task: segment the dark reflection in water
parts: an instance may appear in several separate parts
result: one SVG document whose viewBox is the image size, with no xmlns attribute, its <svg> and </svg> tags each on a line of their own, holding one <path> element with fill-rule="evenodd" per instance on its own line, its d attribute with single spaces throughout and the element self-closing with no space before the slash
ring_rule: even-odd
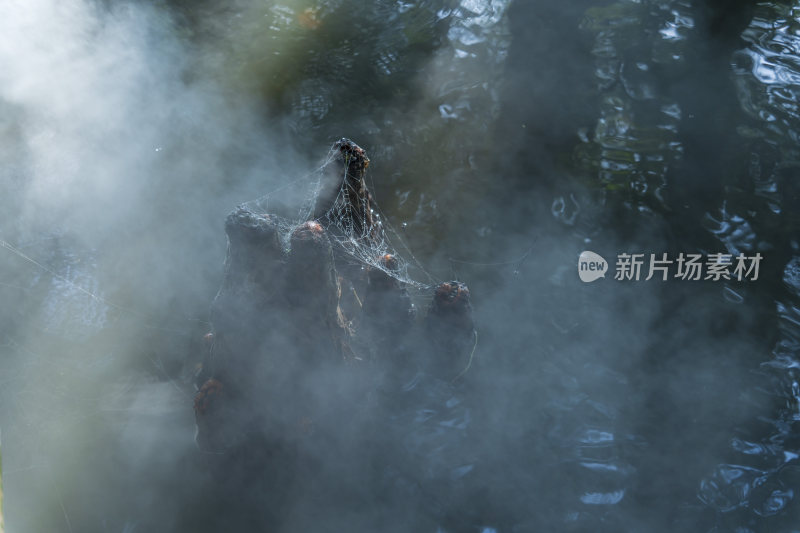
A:
<svg viewBox="0 0 800 533">
<path fill-rule="evenodd" d="M 767 393 L 783 405 L 773 414 L 761 416 L 762 430 L 744 433 L 748 439 L 731 439 L 732 463 L 719 465 L 701 484 L 700 497 L 705 503 L 729 516 L 725 522 L 730 527 L 739 521 L 763 527 L 789 528 L 797 514 L 796 492 L 798 484 L 798 422 L 800 418 L 798 399 L 797 291 L 796 268 L 797 197 L 796 186 L 798 157 L 797 144 L 798 110 L 796 100 L 800 71 L 797 55 L 797 8 L 779 4 L 758 4 L 749 27 L 741 34 L 746 46 L 732 55 L 733 79 L 743 113 L 736 130 L 743 152 L 740 183 L 726 191 L 716 218 L 708 214 L 709 227 L 728 250 L 771 249 L 784 272 L 773 281 L 782 280 L 783 284 L 771 290 L 775 303 L 777 327 L 771 359 L 761 362 L 769 383 Z"/>
<path fill-rule="evenodd" d="M 274 162 L 317 152 L 334 138 L 349 135 L 369 150 L 376 202 L 421 266 L 413 275 L 425 284 L 459 276 L 471 285 L 480 333 L 475 363 L 464 382 L 452 383 L 409 371 L 392 396 L 379 388 L 367 402 L 375 441 L 392 453 L 371 458 L 342 483 L 311 473 L 303 491 L 291 493 L 280 522 L 288 531 L 329 530 L 532 531 L 794 531 L 800 514 L 800 270 L 798 160 L 800 61 L 800 11 L 789 5 L 668 0 L 601 2 L 421 1 L 417 2 L 193 3 L 169 2 L 179 41 L 189 49 L 180 91 L 208 83 L 233 99 L 258 102 L 229 125 L 213 122 L 226 103 L 201 116 L 213 126 L 197 126 L 191 112 L 179 113 L 182 138 L 145 168 L 159 178 L 147 183 L 146 207 L 118 224 L 143 224 L 135 250 L 185 266 L 211 264 L 190 288 L 178 267 L 158 278 L 169 319 L 153 321 L 153 296 L 136 300 L 138 288 L 155 285 L 147 271 L 121 269 L 138 256 L 100 238 L 96 249 L 46 226 L 32 239 L 15 225 L 25 210 L 6 198 L 12 216 L 2 222 L 3 237 L 52 272 L 4 256 L 3 296 L 22 303 L 4 310 L 3 347 L 13 371 L 1 375 L 8 519 L 40 530 L 64 528 L 65 516 L 75 531 L 202 530 L 250 523 L 229 510 L 258 513 L 264 494 L 225 494 L 235 502 L 226 508 L 191 442 L 190 377 L 204 323 L 181 324 L 182 302 L 210 301 L 221 273 L 221 217 L 235 202 L 258 197 L 297 169 Z M 587 248 L 612 260 L 618 252 L 762 253 L 765 259 L 758 282 L 618 282 L 608 279 L 584 286 L 575 278 L 575 258 Z M 4 102 L 3 137 L 16 155 L 2 155 L 10 196 L 37 163 L 36 143 L 24 144 L 25 105 Z M 347 478 L 347 466 L 360 452 L 333 445 L 319 454 L 333 465 L 323 471 Z M 190 225 L 200 236 L 181 248 L 190 258 L 170 250 Z M 268 130 L 269 147 L 247 145 L 247 134 Z M 222 155 L 194 166 L 184 162 L 218 150 Z M 31 503 L 36 493 L 46 493 L 41 515 Z M 142 494 L 129 495 L 129 483 L 148 485 Z M 136 304 L 116 308 L 95 296 Z M 168 181 L 171 174 L 191 174 L 192 181 Z M 236 138 L 236 146 L 215 142 L 216 136 Z M 119 282 L 116 268 L 133 277 Z M 54 363 L 43 354 L 62 354 Z"/>
<path fill-rule="evenodd" d="M 780 210 L 794 204 L 794 132 L 799 117 L 790 103 L 795 55 L 786 53 L 793 18 L 789 7 L 761 4 L 750 17 L 745 8 L 732 15 L 683 2 L 621 2 L 601 7 L 587 5 L 581 14 L 545 5 L 516 10 L 509 73 L 518 90 L 535 75 L 562 87 L 556 106 L 543 113 L 524 103 L 507 104 L 504 128 L 516 127 L 520 166 L 531 170 L 518 180 L 521 188 L 552 198 L 552 218 L 574 236 L 576 249 L 653 252 L 684 251 L 769 252 L 770 262 L 760 284 L 688 287 L 675 283 L 627 294 L 621 291 L 603 305 L 604 293 L 593 291 L 595 318 L 573 311 L 556 323 L 573 337 L 555 351 L 564 366 L 564 354 L 582 347 L 574 335 L 589 323 L 610 320 L 617 333 L 598 332 L 591 384 L 581 383 L 585 360 L 561 370 L 576 381 L 570 399 L 585 393 L 592 407 L 577 403 L 558 414 L 559 425 L 582 427 L 605 438 L 606 456 L 579 455 L 557 478 L 574 480 L 576 487 L 557 503 L 563 508 L 563 528 L 573 521 L 604 530 L 737 530 L 790 530 L 799 511 L 795 500 L 797 445 L 796 324 L 794 305 L 779 302 L 796 298 L 792 283 L 795 217 Z M 524 34 L 526 24 L 538 25 L 540 18 L 563 25 L 576 24 L 589 38 L 577 53 L 567 44 L 571 64 L 561 69 L 564 55 L 529 57 L 524 50 L 542 37 Z M 537 286 L 528 296 L 553 302 L 558 296 Z M 629 404 L 613 408 L 618 393 L 640 407 L 633 413 Z M 521 122 L 544 119 L 533 132 L 519 129 Z M 564 123 L 573 125 L 573 136 L 547 137 L 564 130 Z M 620 358 L 607 355 L 616 342 L 622 344 Z M 591 463 L 594 477 L 573 473 Z M 558 310 L 551 309 L 537 320 L 553 320 Z M 553 528 L 541 515 L 534 523 Z M 608 378 L 620 369 L 624 380 Z M 591 411 L 603 414 L 590 422 Z"/>
<path fill-rule="evenodd" d="M 680 105 L 667 93 L 669 88 L 660 82 L 664 71 L 683 61 L 688 32 L 695 26 L 689 7 L 679 4 L 619 3 L 609 7 L 588 9 L 580 28 L 594 35 L 594 44 L 591 52 L 595 59 L 595 73 L 600 100 L 598 121 L 591 131 L 579 130 L 583 144 L 577 147 L 575 156 L 579 165 L 596 172 L 598 180 L 610 189 L 623 189 L 640 203 L 646 198 L 664 207 L 662 191 L 666 184 L 666 176 L 673 163 L 681 157 L 682 147 L 677 133 L 682 111 Z"/>
</svg>

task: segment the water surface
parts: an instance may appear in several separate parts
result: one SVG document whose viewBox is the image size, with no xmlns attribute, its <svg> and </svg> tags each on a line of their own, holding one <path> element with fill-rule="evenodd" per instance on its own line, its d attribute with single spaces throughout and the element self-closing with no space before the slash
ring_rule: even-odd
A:
<svg viewBox="0 0 800 533">
<path fill-rule="evenodd" d="M 797 242 L 798 8 L 790 3 L 724 4 L 683 1 L 558 2 L 452 1 L 386 2 L 196 3 L 40 2 L 28 9 L 2 7 L 1 53 L 11 67 L 0 78 L 4 211 L 0 224 L 3 307 L 0 419 L 3 428 L 5 499 L 9 531 L 113 531 L 215 529 L 205 510 L 216 509 L 211 470 L 194 446 L 191 377 L 226 253 L 222 219 L 236 204 L 269 194 L 292 206 L 306 198 L 306 179 L 334 139 L 350 136 L 370 153 L 371 188 L 398 251 L 415 266 L 408 273 L 423 286 L 458 277 L 470 285 L 480 337 L 466 383 L 457 387 L 420 377 L 407 382 L 408 404 L 375 413 L 405 451 L 376 461 L 380 487 L 392 486 L 393 499 L 370 502 L 361 492 L 363 470 L 329 471 L 355 499 L 293 494 L 285 507 L 283 530 L 576 531 L 794 531 L 798 522 L 800 261 Z M 579 282 L 576 259 L 585 248 L 611 259 L 619 253 L 761 253 L 765 259 L 757 282 L 615 281 Z M 429 295 L 421 289 L 412 294 L 423 308 Z"/>
</svg>

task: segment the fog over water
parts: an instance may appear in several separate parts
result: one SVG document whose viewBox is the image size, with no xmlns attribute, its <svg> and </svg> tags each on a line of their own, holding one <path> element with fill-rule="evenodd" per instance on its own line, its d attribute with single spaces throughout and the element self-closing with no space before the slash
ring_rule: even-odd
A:
<svg viewBox="0 0 800 533">
<path fill-rule="evenodd" d="M 800 260 L 798 255 L 800 7 L 792 2 L 767 3 L 653 0 L 611 2 L 490 0 L 215 2 L 92 0 L 13 0 L 0 3 L 0 423 L 2 429 L 4 518 L 9 532 L 272 531 L 604 531 L 792 532 L 800 528 Z M 369 153 L 368 184 L 395 250 L 409 265 L 410 291 L 422 322 L 436 284 L 455 278 L 468 284 L 478 333 L 467 373 L 442 380 L 410 365 L 387 377 L 324 367 L 290 379 L 297 394 L 264 390 L 264 401 L 282 413 L 314 412 L 315 435 L 295 443 L 282 427 L 259 435 L 255 453 L 206 454 L 195 445 L 194 382 L 226 260 L 225 216 L 245 201 L 292 218 L 339 183 L 313 183 L 333 141 L 351 138 Z M 614 280 L 620 253 L 762 255 L 758 281 L 661 279 Z M 588 249 L 609 261 L 606 278 L 584 284 L 577 276 L 578 256 Z M 270 348 L 285 358 L 302 357 L 300 339 L 286 338 Z M 287 310 L 276 308 L 260 318 L 280 332 Z M 418 360 L 436 360 L 437 348 L 419 348 Z"/>
</svg>

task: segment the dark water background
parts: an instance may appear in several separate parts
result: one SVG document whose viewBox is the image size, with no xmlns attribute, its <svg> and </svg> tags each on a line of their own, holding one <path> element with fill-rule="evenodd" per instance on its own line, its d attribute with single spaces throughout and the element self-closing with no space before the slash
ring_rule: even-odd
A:
<svg viewBox="0 0 800 533">
<path fill-rule="evenodd" d="M 798 251 L 800 95 L 800 7 L 789 3 L 654 1 L 605 3 L 581 1 L 264 2 L 37 2 L 0 7 L 0 127 L 3 188 L 0 263 L 0 421 L 3 439 L 5 515 L 9 531 L 252 531 L 246 516 L 225 516 L 206 463 L 194 446 L 191 375 L 225 258 L 224 216 L 237 204 L 273 192 L 315 167 L 333 140 L 347 135 L 369 151 L 372 189 L 380 209 L 421 266 L 410 273 L 423 284 L 457 277 L 470 285 L 479 333 L 474 365 L 460 390 L 431 384 L 420 407 L 379 412 L 379 420 L 398 431 L 404 453 L 377 461 L 376 470 L 405 487 L 388 500 L 296 494 L 281 502 L 283 531 L 799 531 L 800 472 L 800 258 Z M 614 281 L 581 284 L 576 275 L 577 255 L 586 248 L 611 259 L 619 253 L 762 253 L 761 273 L 756 282 Z M 343 488 L 366 484 L 360 469 L 330 468 Z M 278 501 L 266 494 L 248 494 L 254 510 Z M 428 293 L 414 294 L 423 307 Z"/>
</svg>

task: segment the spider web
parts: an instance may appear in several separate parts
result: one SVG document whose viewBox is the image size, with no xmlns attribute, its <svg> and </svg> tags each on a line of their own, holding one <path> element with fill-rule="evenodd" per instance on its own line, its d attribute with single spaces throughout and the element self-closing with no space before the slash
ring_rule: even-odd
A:
<svg viewBox="0 0 800 533">
<path fill-rule="evenodd" d="M 333 144 L 323 162 L 312 171 L 281 186 L 265 195 L 240 205 L 253 212 L 280 216 L 277 224 L 282 245 L 285 250 L 290 251 L 292 232 L 308 221 L 318 222 L 323 228 L 333 244 L 337 263 L 345 262 L 348 268 L 377 269 L 411 289 L 426 290 L 440 283 L 424 269 L 402 237 L 383 215 L 372 194 L 368 192 L 366 197 L 353 202 L 354 190 L 349 165 L 353 156 L 342 151 L 342 144 L 358 147 L 348 139 L 342 139 Z M 302 190 L 302 199 L 299 207 L 291 208 L 286 206 L 286 197 L 296 196 Z M 387 256 L 391 256 L 393 260 L 387 262 Z"/>
</svg>

